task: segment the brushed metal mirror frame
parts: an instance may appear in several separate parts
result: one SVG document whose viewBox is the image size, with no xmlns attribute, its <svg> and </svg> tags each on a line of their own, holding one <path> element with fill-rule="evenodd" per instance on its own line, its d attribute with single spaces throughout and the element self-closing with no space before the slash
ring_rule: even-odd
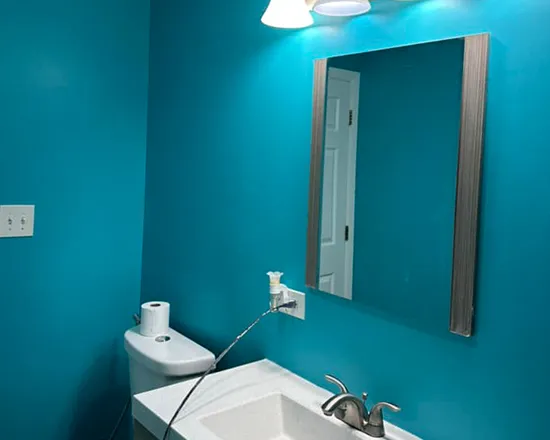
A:
<svg viewBox="0 0 550 440">
<path fill-rule="evenodd" d="M 489 41 L 489 34 L 485 33 L 463 37 L 464 45 L 461 112 L 457 174 L 451 294 L 450 331 L 461 336 L 470 337 L 473 331 L 475 281 L 476 269 L 478 223 L 485 116 Z M 306 270 L 306 285 L 311 288 L 318 289 L 318 277 L 320 221 L 321 185 L 323 157 L 325 108 L 328 63 L 328 59 L 318 59 L 314 65 L 313 112 L 309 192 Z"/>
</svg>

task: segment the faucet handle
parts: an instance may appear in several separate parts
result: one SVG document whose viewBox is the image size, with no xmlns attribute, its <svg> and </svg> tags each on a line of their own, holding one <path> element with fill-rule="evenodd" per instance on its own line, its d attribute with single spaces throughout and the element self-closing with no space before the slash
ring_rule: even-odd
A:
<svg viewBox="0 0 550 440">
<path fill-rule="evenodd" d="M 385 402 L 381 402 L 373 406 L 370 413 L 368 417 L 367 423 L 364 427 L 364 432 L 372 437 L 379 438 L 383 438 L 385 435 L 384 419 L 383 418 L 382 409 L 385 408 L 389 409 L 394 412 L 398 412 L 402 409 L 398 406 L 390 403 Z"/>
<path fill-rule="evenodd" d="M 328 382 L 333 384 L 337 386 L 342 394 L 347 393 L 349 393 L 348 389 L 344 383 L 340 380 L 334 376 L 327 374 L 326 373 L 325 378 Z"/>
<path fill-rule="evenodd" d="M 370 412 L 369 423 L 375 426 L 379 426 L 383 424 L 383 419 L 382 408 L 386 408 L 394 412 L 402 411 L 400 407 L 394 404 L 386 402 L 380 402 L 372 407 Z"/>
</svg>

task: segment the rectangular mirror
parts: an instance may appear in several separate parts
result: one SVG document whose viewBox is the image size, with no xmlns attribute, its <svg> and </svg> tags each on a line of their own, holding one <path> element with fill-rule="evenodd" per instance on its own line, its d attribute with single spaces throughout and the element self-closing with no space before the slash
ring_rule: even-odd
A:
<svg viewBox="0 0 550 440">
<path fill-rule="evenodd" d="M 316 61 L 315 72 L 306 280 L 308 286 L 388 312 L 397 307 L 418 319 L 447 320 L 450 312 L 450 331 L 470 337 L 472 329 L 478 213 L 487 66 L 488 34 L 465 37 L 349 55 Z"/>
</svg>

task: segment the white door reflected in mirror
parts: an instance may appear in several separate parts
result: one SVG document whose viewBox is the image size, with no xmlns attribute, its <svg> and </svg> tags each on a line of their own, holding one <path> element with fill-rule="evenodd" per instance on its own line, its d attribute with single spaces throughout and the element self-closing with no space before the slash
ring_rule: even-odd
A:
<svg viewBox="0 0 550 440">
<path fill-rule="evenodd" d="M 356 120 L 358 113 L 360 73 L 334 68 L 330 68 L 328 74 L 325 129 L 325 142 L 321 218 L 320 262 L 319 273 L 319 289 L 348 299 L 352 299 L 353 251 L 356 161 L 357 145 L 357 125 Z"/>
</svg>

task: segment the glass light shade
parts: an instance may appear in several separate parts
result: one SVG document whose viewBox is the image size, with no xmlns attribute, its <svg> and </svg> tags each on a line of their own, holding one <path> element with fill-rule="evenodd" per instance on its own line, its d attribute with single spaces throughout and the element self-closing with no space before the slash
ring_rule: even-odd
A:
<svg viewBox="0 0 550 440">
<path fill-rule="evenodd" d="M 283 28 L 294 29 L 307 27 L 313 24 L 313 18 L 304 0 L 271 0 L 261 20 L 265 25 L 278 28 Z"/>
<path fill-rule="evenodd" d="M 330 16 L 339 16 L 343 17 L 360 15 L 370 11 L 371 7 L 369 0 L 319 0 L 315 2 L 313 9 L 318 14 Z"/>
</svg>

